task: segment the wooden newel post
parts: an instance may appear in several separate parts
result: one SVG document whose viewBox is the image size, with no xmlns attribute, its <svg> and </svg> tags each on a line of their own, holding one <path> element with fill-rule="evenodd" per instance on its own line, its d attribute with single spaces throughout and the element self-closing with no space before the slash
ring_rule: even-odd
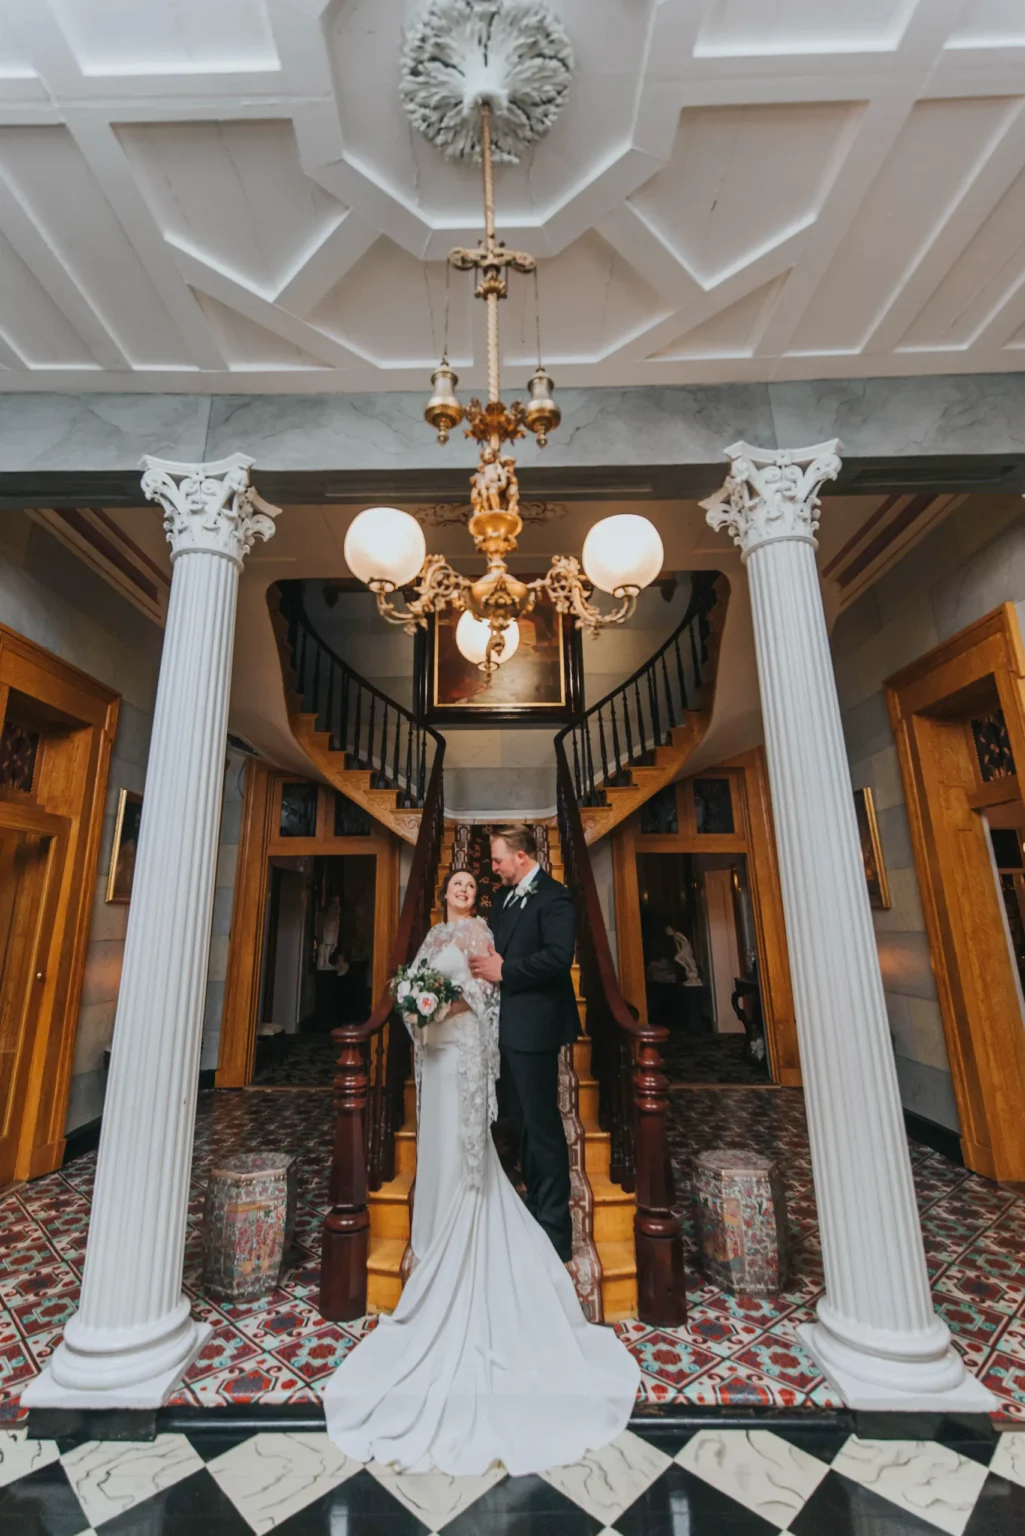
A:
<svg viewBox="0 0 1025 1536">
<path fill-rule="evenodd" d="M 634 1096 L 636 1119 L 636 1165 L 637 1175 L 635 1230 L 638 1284 L 638 1315 L 642 1322 L 677 1327 L 685 1325 L 687 1314 L 682 1240 L 679 1221 L 672 1208 L 674 1191 L 666 1130 L 668 1103 L 668 1082 L 663 1072 L 659 1046 L 669 1033 L 663 1028 L 645 1030 L 639 1041 L 634 1078 Z"/>
<path fill-rule="evenodd" d="M 367 1289 L 367 1267 L 370 1223 L 364 1125 L 369 1083 L 364 1042 L 358 1038 L 358 1030 L 341 1027 L 331 1034 L 340 1051 L 334 1083 L 336 1119 L 329 1190 L 331 1209 L 325 1219 L 322 1237 L 320 1312 L 327 1321 L 344 1321 L 361 1317 L 366 1313 Z"/>
</svg>

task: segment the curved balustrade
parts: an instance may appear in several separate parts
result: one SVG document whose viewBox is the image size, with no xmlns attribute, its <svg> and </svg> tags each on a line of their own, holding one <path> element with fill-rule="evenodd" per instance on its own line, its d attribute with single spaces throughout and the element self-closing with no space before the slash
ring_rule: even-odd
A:
<svg viewBox="0 0 1025 1536">
<path fill-rule="evenodd" d="M 711 686 L 709 641 L 712 631 L 711 616 L 719 599 L 717 589 L 718 571 L 694 572 L 690 601 L 678 628 L 637 671 L 582 714 L 559 738 L 566 740 L 567 761 L 571 766 L 574 795 L 578 806 L 604 805 L 606 788 L 629 783 L 630 768 L 650 765 L 655 748 L 669 744 L 673 730 L 684 723 L 687 712 L 706 707 Z"/>
<path fill-rule="evenodd" d="M 316 716 L 317 727 L 328 735 L 331 750 L 344 754 L 346 768 L 370 771 L 372 789 L 395 791 L 397 807 L 416 810 L 424 806 L 433 756 L 442 740 L 439 734 L 353 669 L 318 634 L 305 611 L 301 582 L 278 583 L 280 610 L 287 623 L 287 643 L 291 653 L 295 692 L 304 711 Z"/>
</svg>

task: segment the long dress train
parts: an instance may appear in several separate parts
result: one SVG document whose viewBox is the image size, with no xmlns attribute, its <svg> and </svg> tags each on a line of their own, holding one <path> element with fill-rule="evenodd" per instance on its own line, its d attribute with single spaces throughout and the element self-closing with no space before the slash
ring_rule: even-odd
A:
<svg viewBox="0 0 1025 1536">
<path fill-rule="evenodd" d="M 471 1010 L 430 1025 L 417 1045 L 418 1163 L 411 1242 L 416 1261 L 397 1308 L 350 1353 L 328 1384 L 324 1397 L 328 1434 L 349 1455 L 414 1470 L 479 1475 L 497 1460 L 516 1476 L 571 1462 L 614 1439 L 628 1422 L 639 1383 L 639 1367 L 612 1330 L 587 1323 L 570 1278 L 546 1234 L 526 1209 L 503 1171 L 490 1136 L 497 1065 L 497 989 L 471 979 L 466 959 L 490 943 L 490 930 L 477 919 L 433 928 L 421 951 L 460 985 Z"/>
</svg>

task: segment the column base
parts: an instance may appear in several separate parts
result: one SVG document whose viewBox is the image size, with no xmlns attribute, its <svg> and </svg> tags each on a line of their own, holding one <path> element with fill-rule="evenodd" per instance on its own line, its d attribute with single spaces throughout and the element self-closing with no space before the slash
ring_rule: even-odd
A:
<svg viewBox="0 0 1025 1536">
<path fill-rule="evenodd" d="M 899 1412 L 922 1411 L 936 1412 L 991 1413 L 999 1406 L 994 1395 L 969 1373 L 953 1345 L 948 1345 L 946 1354 L 923 1370 L 922 1362 L 868 1354 L 844 1346 L 818 1322 L 800 1325 L 795 1333 L 847 1407 L 855 1409 Z M 935 1384 L 937 1376 L 951 1384 L 939 1387 Z M 933 1380 L 920 1380 L 926 1374 Z"/>
<path fill-rule="evenodd" d="M 184 1358 L 170 1368 L 143 1380 L 107 1388 L 64 1386 L 54 1379 L 49 1362 L 43 1367 L 41 1374 L 32 1381 L 21 1398 L 22 1406 L 33 1409 L 135 1409 L 158 1408 L 164 1405 L 207 1341 L 213 1330 L 211 1324 L 194 1322 L 194 1335 L 192 1344 Z"/>
</svg>

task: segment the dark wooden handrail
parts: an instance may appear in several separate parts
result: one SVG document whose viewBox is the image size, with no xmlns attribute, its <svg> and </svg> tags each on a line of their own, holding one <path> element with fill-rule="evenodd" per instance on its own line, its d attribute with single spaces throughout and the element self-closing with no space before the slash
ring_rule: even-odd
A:
<svg viewBox="0 0 1025 1536">
<path fill-rule="evenodd" d="M 716 570 L 694 572 L 687 610 L 676 629 L 638 669 L 589 708 L 561 733 L 559 740 L 566 742 L 567 765 L 571 767 L 574 796 L 579 805 L 591 806 L 605 804 L 605 786 L 621 783 L 631 767 L 645 762 L 654 748 L 668 744 L 673 729 L 682 724 L 687 712 L 703 705 L 709 677 L 711 616 L 719 599 Z"/>
<path fill-rule="evenodd" d="M 410 1068 L 410 1045 L 405 1027 L 394 1011 L 390 989 L 384 990 L 366 1023 L 340 1026 L 331 1033 L 339 1053 L 334 1081 L 336 1118 L 329 1186 L 330 1207 L 322 1231 L 320 1310 L 325 1319 L 340 1321 L 362 1316 L 366 1310 L 370 1218 L 368 1204 L 369 1192 L 394 1176 L 394 1136 L 402 1121 L 404 1089 Z M 444 824 L 443 771 L 445 744 L 440 735 L 422 809 L 421 823 L 389 965 L 389 976 L 414 957 L 430 924 Z"/>
<path fill-rule="evenodd" d="M 556 738 L 558 816 L 567 880 L 578 906 L 577 953 L 586 1008 L 587 1031 L 592 1043 L 592 1070 L 599 1083 L 599 1119 L 611 1138 L 610 1177 L 636 1194 L 635 1237 L 638 1285 L 638 1316 L 643 1322 L 681 1327 L 687 1318 L 682 1241 L 679 1221 L 674 1212 L 675 1196 L 666 1125 L 669 1101 L 660 1048 L 669 1036 L 667 1028 L 641 1023 L 620 992 L 566 749 L 566 730 Z"/>
</svg>

